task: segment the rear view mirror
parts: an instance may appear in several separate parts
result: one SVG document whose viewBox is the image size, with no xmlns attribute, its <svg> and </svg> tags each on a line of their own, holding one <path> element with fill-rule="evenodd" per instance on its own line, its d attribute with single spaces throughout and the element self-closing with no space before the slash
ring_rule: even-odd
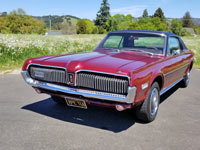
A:
<svg viewBox="0 0 200 150">
<path fill-rule="evenodd" d="M 173 57 L 175 55 L 179 55 L 181 52 L 181 50 L 179 49 L 177 50 L 173 50 L 172 53 Z"/>
</svg>

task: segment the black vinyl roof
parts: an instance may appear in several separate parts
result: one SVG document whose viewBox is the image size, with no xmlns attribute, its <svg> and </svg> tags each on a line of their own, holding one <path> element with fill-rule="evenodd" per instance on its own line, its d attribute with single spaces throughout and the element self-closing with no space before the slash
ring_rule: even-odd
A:
<svg viewBox="0 0 200 150">
<path fill-rule="evenodd" d="M 147 33 L 151 34 L 149 33 L 156 34 L 154 33 L 159 34 L 164 34 L 168 36 L 178 36 L 176 34 L 168 32 L 159 31 L 145 30 L 122 30 L 118 31 L 113 31 L 109 33 Z"/>
</svg>

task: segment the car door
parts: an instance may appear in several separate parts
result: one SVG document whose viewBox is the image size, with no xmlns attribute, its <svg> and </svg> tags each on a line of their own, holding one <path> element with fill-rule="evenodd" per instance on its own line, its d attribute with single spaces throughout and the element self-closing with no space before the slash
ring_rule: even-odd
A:
<svg viewBox="0 0 200 150">
<path fill-rule="evenodd" d="M 169 38 L 168 36 L 168 44 L 166 60 L 165 65 L 166 63 L 165 69 L 164 67 L 164 72 L 165 86 L 167 86 L 173 83 L 177 80 L 180 79 L 183 75 L 183 69 L 184 63 L 185 61 L 183 48 L 180 43 L 179 38 L 174 36 L 170 36 Z"/>
<path fill-rule="evenodd" d="M 180 71 L 181 76 L 184 76 L 188 67 L 189 67 L 191 59 L 191 55 L 190 51 L 186 48 L 187 47 L 182 45 L 184 45 L 183 41 L 179 38 L 179 40 L 181 52 L 180 56 L 181 56 L 183 60 L 184 60 L 181 68 Z"/>
</svg>

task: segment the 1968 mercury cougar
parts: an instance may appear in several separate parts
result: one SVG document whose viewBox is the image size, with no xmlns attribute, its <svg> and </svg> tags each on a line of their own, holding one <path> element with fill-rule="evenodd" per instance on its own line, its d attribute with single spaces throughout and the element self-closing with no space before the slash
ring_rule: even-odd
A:
<svg viewBox="0 0 200 150">
<path fill-rule="evenodd" d="M 94 105 L 106 107 L 111 107 L 115 108 L 119 111 L 134 108 L 137 117 L 146 122 L 150 122 L 154 120 L 157 114 L 161 95 L 178 83 L 183 87 L 187 87 L 191 70 L 193 65 L 193 52 L 187 48 L 181 38 L 174 34 L 166 32 L 150 31 L 126 30 L 128 31 L 118 31 L 110 32 L 102 41 L 93 52 L 87 53 L 66 54 L 40 57 L 27 59 L 22 68 L 22 75 L 26 82 L 34 88 L 39 93 L 48 93 L 56 103 L 66 103 L 68 105 L 87 109 L 87 105 Z"/>
</svg>

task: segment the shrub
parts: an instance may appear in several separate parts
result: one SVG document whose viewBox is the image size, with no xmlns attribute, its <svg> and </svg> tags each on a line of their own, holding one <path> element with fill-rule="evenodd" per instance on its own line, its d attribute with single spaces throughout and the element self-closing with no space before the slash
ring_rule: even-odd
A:
<svg viewBox="0 0 200 150">
<path fill-rule="evenodd" d="M 200 27 L 198 26 L 199 27 L 194 27 L 194 30 L 197 35 L 199 35 L 200 33 Z"/>
<path fill-rule="evenodd" d="M 21 34 L 30 34 L 34 33 L 39 34 L 44 34 L 46 31 L 46 27 L 44 23 L 43 22 L 36 19 L 30 16 L 26 15 L 21 10 L 19 14 L 14 11 L 7 16 L 0 17 L 0 33 L 4 33 L 4 34 L 8 33 Z"/>
<path fill-rule="evenodd" d="M 192 33 L 188 31 L 185 29 L 184 28 L 181 32 L 180 36 L 192 36 Z"/>
<path fill-rule="evenodd" d="M 103 27 L 99 27 L 98 31 L 99 29 L 99 34 L 105 34 L 107 32 Z"/>
<path fill-rule="evenodd" d="M 95 26 L 93 29 L 92 34 L 98 34 L 99 32 L 98 28 Z"/>
<path fill-rule="evenodd" d="M 96 27 L 93 22 L 87 19 L 80 19 L 79 21 L 78 19 L 77 26 L 77 33 L 80 34 L 90 34 L 94 32 L 92 31 L 96 30 L 94 28 Z"/>
<path fill-rule="evenodd" d="M 183 31 L 182 22 L 180 20 L 174 19 L 173 19 L 171 24 L 171 28 L 170 28 L 172 32 L 178 35 L 180 35 L 184 34 L 185 31 Z"/>
</svg>

